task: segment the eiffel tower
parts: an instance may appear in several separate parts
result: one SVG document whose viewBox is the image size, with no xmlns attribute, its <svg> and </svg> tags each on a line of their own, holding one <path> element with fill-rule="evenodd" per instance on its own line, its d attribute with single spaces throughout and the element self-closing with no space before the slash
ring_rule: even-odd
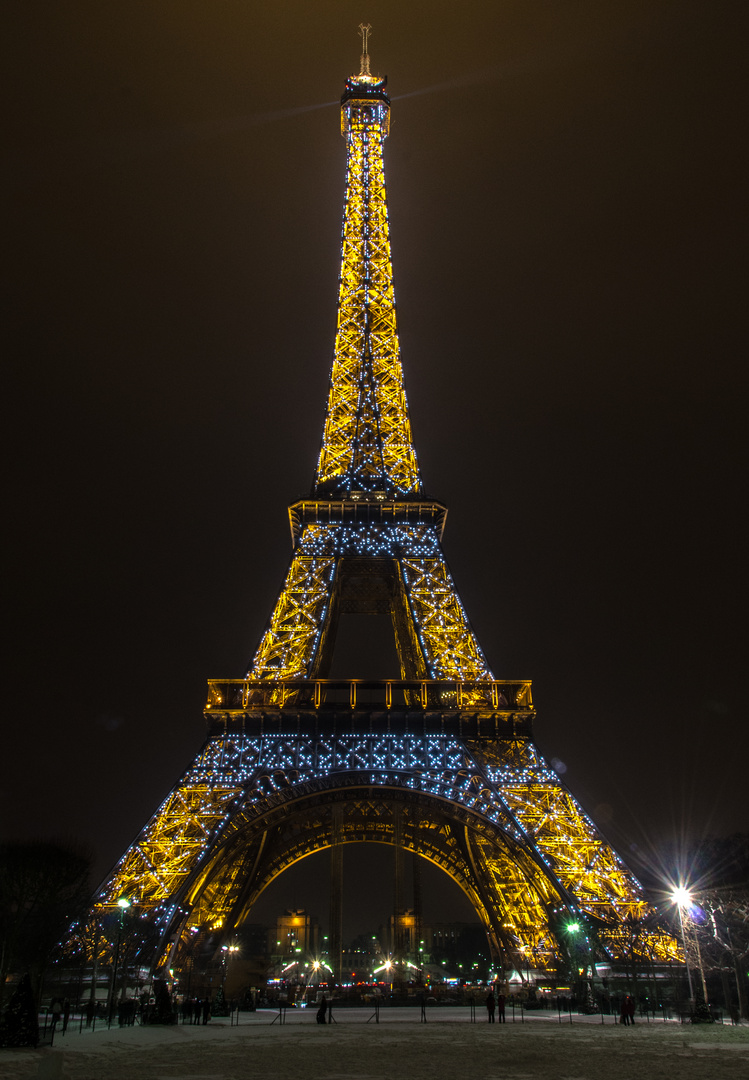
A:
<svg viewBox="0 0 749 1080">
<path fill-rule="evenodd" d="M 342 132 L 348 149 L 336 339 L 322 444 L 311 494 L 289 507 L 293 549 L 287 575 L 254 657 L 242 678 L 209 680 L 206 741 L 196 758 L 97 892 L 95 912 L 103 921 L 125 895 L 143 927 L 144 952 L 155 967 L 183 970 L 192 955 L 214 955 L 248 916 L 264 889 L 295 862 L 329 848 L 339 882 L 343 846 L 353 842 L 382 843 L 427 859 L 448 874 L 467 896 L 486 930 L 494 963 L 500 970 L 555 972 L 563 962 L 571 923 L 584 930 L 589 955 L 616 960 L 627 954 L 663 961 L 679 958 L 674 939 L 659 929 L 644 890 L 533 745 L 531 682 L 495 678 L 466 616 L 440 546 L 447 507 L 425 495 L 412 440 L 397 333 L 383 159 L 391 109 L 385 79 L 370 74 L 367 26 L 361 26 L 363 48 L 359 73 L 348 78 L 341 101 Z M 400 679 L 329 678 L 341 615 L 390 615 L 400 666 Z M 340 958 L 340 909 L 331 926 L 333 961 Z"/>
</svg>

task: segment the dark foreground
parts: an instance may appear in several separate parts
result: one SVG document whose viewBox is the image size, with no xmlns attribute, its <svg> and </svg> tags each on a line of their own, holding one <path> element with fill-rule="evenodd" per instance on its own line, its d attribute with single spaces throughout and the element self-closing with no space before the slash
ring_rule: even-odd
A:
<svg viewBox="0 0 749 1080">
<path fill-rule="evenodd" d="M 749 1077 L 749 1026 L 638 1024 L 631 1028 L 580 1017 L 571 1025 L 546 1018 L 513 1024 L 489 1025 L 480 1013 L 477 1024 L 469 1024 L 465 1010 L 445 1009 L 428 1010 L 428 1022 L 422 1025 L 415 1010 L 383 1009 L 378 1026 L 363 1010 L 340 1010 L 333 1025 L 317 1026 L 313 1010 L 289 1013 L 286 1024 L 271 1023 L 277 1013 L 262 1012 L 246 1017 L 238 1028 L 215 1020 L 206 1026 L 144 1027 L 76 1032 L 56 1036 L 53 1049 L 0 1051 L 1 1080 L 66 1077 L 70 1080 L 312 1080 L 390 1080 L 394 1077 L 422 1080 L 469 1076 L 485 1080 L 601 1080 L 717 1080 Z"/>
</svg>

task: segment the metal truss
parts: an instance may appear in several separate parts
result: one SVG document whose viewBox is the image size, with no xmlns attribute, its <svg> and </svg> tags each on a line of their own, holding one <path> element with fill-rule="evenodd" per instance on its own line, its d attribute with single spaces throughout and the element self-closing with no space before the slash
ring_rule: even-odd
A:
<svg viewBox="0 0 749 1080">
<path fill-rule="evenodd" d="M 255 679 L 293 679 L 307 676 L 317 654 L 322 628 L 329 609 L 331 589 L 336 566 L 336 558 L 329 554 L 322 557 L 309 556 L 303 543 L 292 558 L 286 578 L 268 627 L 259 645 L 249 675 Z"/>
<path fill-rule="evenodd" d="M 393 591 L 396 598 L 402 593 L 401 606 L 417 652 L 416 672 L 406 672 L 404 663 L 402 674 L 433 679 L 488 680 L 493 678 L 461 603 L 441 549 L 436 526 L 430 524 L 422 525 L 400 524 L 397 519 L 388 525 L 312 524 L 303 530 L 269 625 L 258 648 L 248 676 L 253 679 L 295 679 L 315 675 L 326 621 L 331 617 L 331 602 L 340 559 L 367 558 L 382 559 L 381 575 L 396 582 Z"/>
<path fill-rule="evenodd" d="M 493 678 L 476 638 L 470 627 L 445 560 L 441 554 L 431 558 L 403 558 L 400 564 L 415 628 L 423 649 L 426 668 L 431 678 L 477 680 Z"/>
<path fill-rule="evenodd" d="M 367 97 L 352 97 L 342 105 L 343 130 L 348 146 L 346 194 L 342 238 L 342 256 L 338 306 L 338 321 L 328 406 L 316 478 L 316 491 L 329 494 L 355 490 L 387 493 L 390 497 L 421 492 L 421 480 L 412 442 L 397 332 L 382 145 L 388 129 L 389 103 L 384 93 L 384 82 L 370 78 L 348 82 Z"/>
<path fill-rule="evenodd" d="M 242 793 L 240 781 L 231 768 L 232 748 L 221 740 L 212 739 L 207 742 L 196 760 L 156 812 L 115 868 L 99 897 L 100 903 L 107 907 L 116 905 L 117 898 L 122 895 L 132 898 L 139 908 L 155 913 L 163 903 L 172 908 L 170 902 L 202 857 L 207 843 L 211 842 L 230 815 L 231 806 Z"/>
<path fill-rule="evenodd" d="M 502 793 L 508 807 L 529 835 L 533 836 L 535 846 L 544 859 L 552 865 L 558 879 L 583 908 L 603 921 L 617 922 L 626 918 L 641 918 L 647 906 L 640 885 L 613 850 L 603 839 L 593 823 L 562 784 L 556 773 L 547 766 L 530 740 L 518 740 L 495 748 L 477 744 L 474 753 L 483 760 L 486 774 Z"/>
</svg>

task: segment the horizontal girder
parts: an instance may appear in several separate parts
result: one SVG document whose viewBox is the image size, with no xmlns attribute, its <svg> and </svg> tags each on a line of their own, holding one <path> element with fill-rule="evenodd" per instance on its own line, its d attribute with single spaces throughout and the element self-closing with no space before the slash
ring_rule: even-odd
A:
<svg viewBox="0 0 749 1080">
<path fill-rule="evenodd" d="M 242 715 L 248 721 L 258 719 L 269 727 L 280 722 L 290 709 L 295 713 L 294 725 L 303 724 L 306 731 L 320 724 L 320 712 L 333 723 L 340 723 L 339 712 L 361 713 L 370 723 L 375 718 L 373 712 L 378 706 L 408 729 L 409 720 L 418 726 L 424 722 L 419 713 L 430 712 L 431 726 L 457 726 L 460 733 L 470 730 L 468 726 L 474 719 L 492 720 L 495 714 L 503 721 L 510 719 L 529 719 L 533 714 L 531 682 L 527 680 L 454 681 L 422 679 L 417 680 L 311 679 L 262 681 L 247 679 L 208 679 L 208 698 L 205 711 L 209 720 Z M 499 735 L 498 726 L 484 725 L 488 733 Z M 271 710 L 255 719 L 253 712 L 259 709 Z"/>
</svg>

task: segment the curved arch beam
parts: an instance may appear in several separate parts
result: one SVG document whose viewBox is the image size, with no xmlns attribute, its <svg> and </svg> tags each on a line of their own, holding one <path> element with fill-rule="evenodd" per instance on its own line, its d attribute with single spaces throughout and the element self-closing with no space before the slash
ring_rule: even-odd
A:
<svg viewBox="0 0 749 1080">
<path fill-rule="evenodd" d="M 566 898 L 551 877 L 512 836 L 478 813 L 442 798 L 414 790 L 363 783 L 359 777 L 337 787 L 315 783 L 289 787 L 282 797 L 272 796 L 233 817 L 227 833 L 215 847 L 210 860 L 193 873 L 183 887 L 180 905 L 183 915 L 171 936 L 175 944 L 169 963 L 178 965 L 178 942 L 184 949 L 200 930 L 204 948 L 217 947 L 246 918 L 264 890 L 286 869 L 308 856 L 339 843 L 396 843 L 395 815 L 401 814 L 400 842 L 404 849 L 423 857 L 444 871 L 467 896 L 486 930 L 495 963 L 517 965 L 521 955 L 525 966 L 535 959 L 546 967 L 557 952 L 550 921 L 550 912 L 566 905 Z M 339 823 L 334 832 L 334 816 L 337 812 Z"/>
</svg>

